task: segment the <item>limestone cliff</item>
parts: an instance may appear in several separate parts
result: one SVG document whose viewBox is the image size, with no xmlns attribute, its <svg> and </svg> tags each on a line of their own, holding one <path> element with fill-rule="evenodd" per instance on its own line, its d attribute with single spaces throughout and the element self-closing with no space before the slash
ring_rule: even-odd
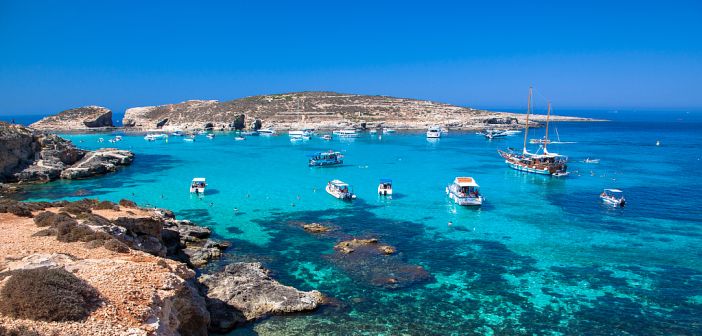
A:
<svg viewBox="0 0 702 336">
<path fill-rule="evenodd" d="M 30 125 L 31 128 L 46 131 L 55 131 L 68 130 L 72 131 L 81 130 L 86 130 L 96 128 L 113 127 L 112 116 L 112 111 L 104 107 L 96 106 L 87 106 L 66 110 L 54 115 L 46 117 Z"/>
</svg>

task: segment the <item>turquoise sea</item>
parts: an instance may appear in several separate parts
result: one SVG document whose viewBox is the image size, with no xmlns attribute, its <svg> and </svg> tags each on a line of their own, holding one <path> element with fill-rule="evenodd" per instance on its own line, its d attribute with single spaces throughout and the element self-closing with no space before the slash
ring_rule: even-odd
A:
<svg viewBox="0 0 702 336">
<path fill-rule="evenodd" d="M 233 242 L 228 260 L 261 260 L 281 282 L 305 290 L 317 289 L 332 298 L 331 303 L 312 313 L 272 317 L 238 330 L 233 335 L 339 334 L 398 335 L 574 335 L 689 335 L 702 333 L 702 117 L 683 113 L 624 116 L 591 113 L 614 121 L 599 123 L 555 123 L 561 140 L 575 143 L 550 146 L 551 150 L 570 156 L 569 177 L 555 178 L 525 174 L 508 169 L 495 150 L 510 147 L 521 148 L 522 135 L 489 141 L 473 133 L 453 132 L 432 143 L 422 133 L 396 134 L 326 142 L 318 138 L 292 144 L 287 135 L 251 137 L 235 142 L 231 133 L 218 133 L 213 141 L 200 135 L 193 144 L 172 136 L 168 142 L 146 142 L 141 135 L 127 135 L 115 147 L 132 150 L 138 155 L 132 166 L 104 177 L 79 181 L 59 181 L 31 188 L 22 197 L 31 200 L 79 199 L 85 197 L 117 201 L 125 197 L 141 204 L 173 209 L 181 219 L 189 219 L 212 228 L 218 237 Z M 376 237 L 399 251 L 393 256 L 360 255 L 342 258 L 333 251 L 334 243 L 350 237 Z M 457 176 L 474 176 L 487 202 L 479 209 L 453 205 L 443 190 Z M 306 153 L 331 149 L 345 153 L 345 165 L 335 168 L 308 168 Z M 327 181 L 337 178 L 350 183 L 359 198 L 351 203 L 336 200 L 323 191 Z M 597 197 L 604 187 L 625 190 L 628 206 L 615 209 L 602 205 Z M 110 135 L 65 135 L 80 147 L 92 149 L 107 145 L 96 140 Z M 209 185 L 205 197 L 190 196 L 187 188 L 192 177 L 206 177 Z M 390 199 L 375 195 L 379 178 L 393 178 L 395 195 Z M 331 233 L 320 235 L 306 233 L 299 223 L 319 222 L 335 227 Z M 601 160 L 599 164 L 583 163 L 587 157 Z M 538 129 L 529 137 L 541 137 L 544 129 Z M 400 282 L 386 282 L 391 276 Z"/>
</svg>

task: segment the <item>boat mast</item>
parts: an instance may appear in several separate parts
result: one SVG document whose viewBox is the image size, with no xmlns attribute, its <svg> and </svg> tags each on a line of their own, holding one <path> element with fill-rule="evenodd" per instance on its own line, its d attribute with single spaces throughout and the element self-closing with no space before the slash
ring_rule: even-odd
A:
<svg viewBox="0 0 702 336">
<path fill-rule="evenodd" d="M 523 154 L 527 154 L 527 147 L 526 147 L 529 128 L 529 116 L 531 108 L 532 88 L 530 85 L 529 89 L 528 102 L 526 120 L 526 127 L 524 133 Z"/>
<path fill-rule="evenodd" d="M 546 122 L 545 134 L 545 138 L 543 146 L 544 152 L 544 154 L 547 154 L 547 146 L 549 141 L 548 138 L 549 133 L 548 132 L 549 124 L 551 109 L 551 104 L 549 100 L 548 105 L 548 110 Z"/>
</svg>

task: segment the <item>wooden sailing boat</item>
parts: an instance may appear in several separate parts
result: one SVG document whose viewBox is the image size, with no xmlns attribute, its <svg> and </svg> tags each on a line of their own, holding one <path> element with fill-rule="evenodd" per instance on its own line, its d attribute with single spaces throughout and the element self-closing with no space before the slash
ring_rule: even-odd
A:
<svg viewBox="0 0 702 336">
<path fill-rule="evenodd" d="M 529 91 L 525 130 L 524 137 L 523 149 L 521 154 L 511 150 L 504 151 L 498 150 L 499 155 L 505 159 L 505 163 L 511 168 L 520 171 L 531 173 L 544 175 L 563 176 L 567 175 L 567 157 L 554 153 L 548 152 L 547 147 L 549 142 L 548 137 L 548 127 L 551 107 L 549 101 L 547 120 L 545 141 L 541 145 L 542 153 L 530 153 L 527 148 L 527 142 L 529 126 L 529 118 L 532 108 L 532 86 Z"/>
</svg>

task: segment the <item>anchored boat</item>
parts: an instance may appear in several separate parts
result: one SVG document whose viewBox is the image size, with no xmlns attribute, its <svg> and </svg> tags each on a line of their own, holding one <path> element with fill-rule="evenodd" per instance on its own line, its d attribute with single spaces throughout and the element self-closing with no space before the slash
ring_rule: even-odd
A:
<svg viewBox="0 0 702 336">
<path fill-rule="evenodd" d="M 340 152 L 332 151 L 331 150 L 326 152 L 319 152 L 308 155 L 310 157 L 309 162 L 309 166 L 314 167 L 318 167 L 339 165 L 343 164 L 343 156 Z"/>
<path fill-rule="evenodd" d="M 346 183 L 337 179 L 331 181 L 327 183 L 326 189 L 327 193 L 338 199 L 347 200 L 351 200 L 356 198 L 356 195 L 350 191 L 350 186 Z"/>
<path fill-rule="evenodd" d="M 206 179 L 204 178 L 193 178 L 193 179 L 190 186 L 190 193 L 200 194 L 204 194 L 206 185 Z"/>
<path fill-rule="evenodd" d="M 475 180 L 471 177 L 456 177 L 451 185 L 446 187 L 446 194 L 457 204 L 463 206 L 478 206 L 482 205 L 483 199 L 479 192 L 479 186 Z"/>
<path fill-rule="evenodd" d="M 548 105 L 548 112 L 546 126 L 546 134 L 538 152 L 532 153 L 527 150 L 527 140 L 529 124 L 529 117 L 531 110 L 532 89 L 530 86 L 526 119 L 526 128 L 524 134 L 524 143 L 522 152 L 519 153 L 511 149 L 504 151 L 498 150 L 499 155 L 505 159 L 505 163 L 511 168 L 520 171 L 544 175 L 559 176 L 567 176 L 567 167 L 568 157 L 555 153 L 551 153 L 546 149 L 549 143 L 548 136 L 548 127 L 550 118 L 551 106 L 550 101 Z"/>
<path fill-rule="evenodd" d="M 626 205 L 626 200 L 624 197 L 623 191 L 618 189 L 604 189 L 604 191 L 600 194 L 600 198 L 605 204 L 610 205 L 614 207 L 622 207 Z"/>
<path fill-rule="evenodd" d="M 378 194 L 382 196 L 388 196 L 393 194 L 392 181 L 391 179 L 390 179 L 385 178 L 381 179 L 379 184 L 378 187 Z"/>
<path fill-rule="evenodd" d="M 359 136 L 356 130 L 357 129 L 350 128 L 346 129 L 345 129 L 333 131 L 333 134 L 339 137 L 344 138 L 354 138 Z"/>
<path fill-rule="evenodd" d="M 440 128 L 438 127 L 431 127 L 427 130 L 426 135 L 426 137 L 429 138 L 440 138 L 442 134 L 442 132 Z"/>
</svg>

